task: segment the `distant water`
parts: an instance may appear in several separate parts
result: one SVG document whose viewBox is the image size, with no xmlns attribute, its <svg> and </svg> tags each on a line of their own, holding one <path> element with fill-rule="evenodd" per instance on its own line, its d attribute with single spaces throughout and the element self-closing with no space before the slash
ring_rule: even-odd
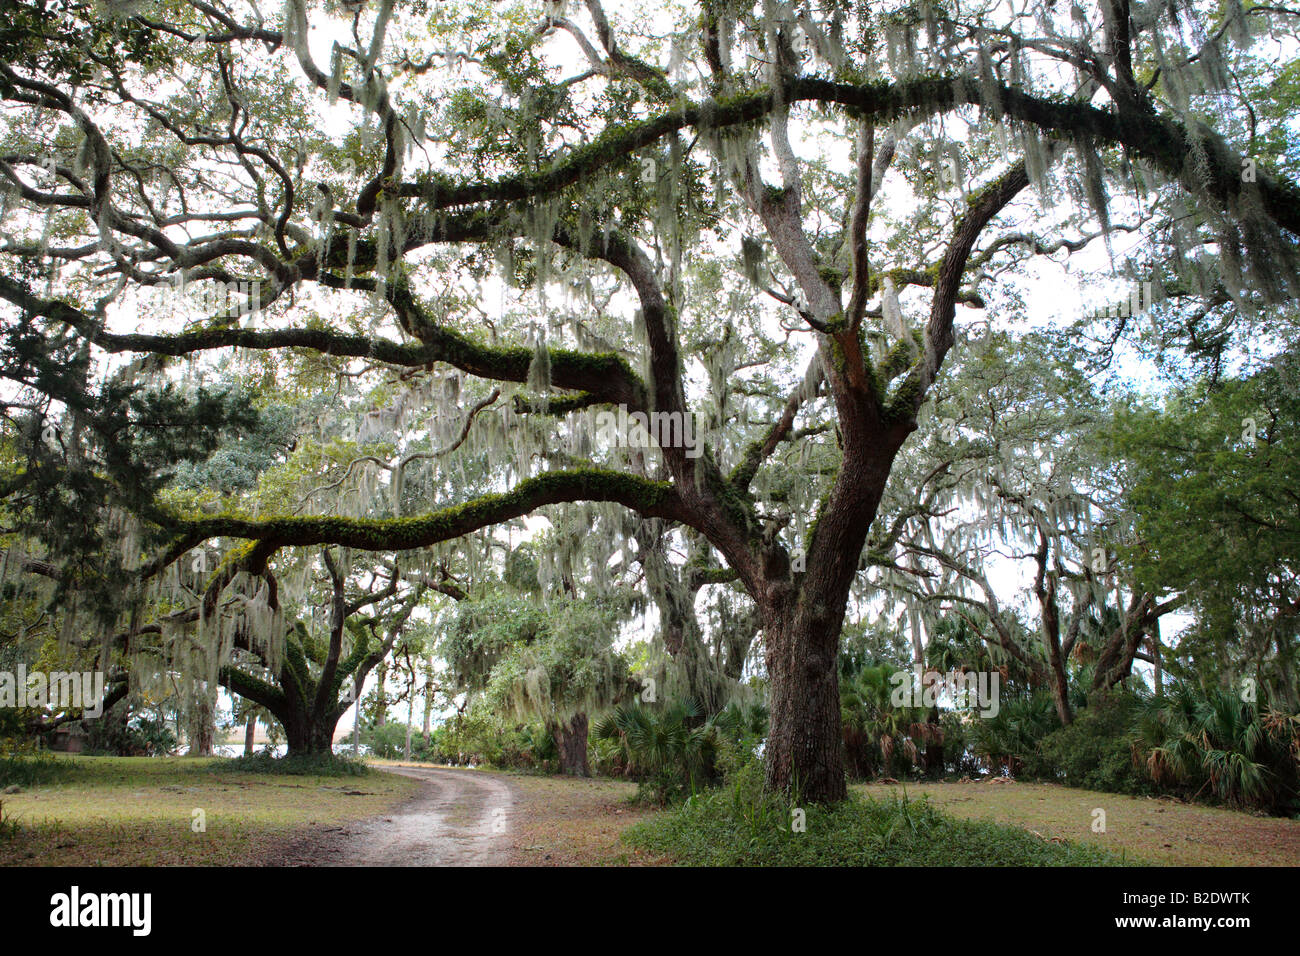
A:
<svg viewBox="0 0 1300 956">
<path fill-rule="evenodd" d="M 225 744 L 215 746 L 213 752 L 215 756 L 228 757 L 238 757 L 244 755 L 244 745 L 240 744 Z M 284 756 L 287 751 L 287 745 L 281 744 L 273 748 L 265 744 L 254 748 L 256 753 L 265 750 L 271 750 L 276 757 Z"/>
<path fill-rule="evenodd" d="M 215 745 L 213 752 L 215 756 L 228 757 L 238 757 L 243 755 L 245 746 L 241 743 Z M 277 757 L 283 757 L 287 752 L 287 744 L 280 744 L 272 748 L 265 744 L 255 746 L 255 752 L 269 750 Z M 332 749 L 336 755 L 349 756 L 353 753 L 351 743 L 336 743 Z M 369 752 L 367 747 L 363 745 L 360 749 L 360 755 L 365 755 Z"/>
</svg>

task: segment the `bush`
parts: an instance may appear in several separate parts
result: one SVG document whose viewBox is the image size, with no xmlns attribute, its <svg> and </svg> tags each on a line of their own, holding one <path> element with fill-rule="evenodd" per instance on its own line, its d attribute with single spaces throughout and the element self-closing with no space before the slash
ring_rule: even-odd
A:
<svg viewBox="0 0 1300 956">
<path fill-rule="evenodd" d="M 140 713 L 134 713 L 123 703 L 112 708 L 99 719 L 82 721 L 86 730 L 85 753 L 115 756 L 161 756 L 174 752 L 178 743 L 175 736 L 164 722 Z"/>
<path fill-rule="evenodd" d="M 763 705 L 732 702 L 705 720 L 700 704 L 690 697 L 658 705 L 647 707 L 636 702 L 618 707 L 596 724 L 593 733 L 605 765 L 621 766 L 624 775 L 639 781 L 637 801 L 663 806 L 686 798 L 702 789 L 717 785 L 725 772 L 755 760 L 754 754 L 767 726 L 767 714 Z"/>
<path fill-rule="evenodd" d="M 1143 794 L 1155 792 L 1150 780 L 1135 764 L 1133 727 L 1141 708 L 1141 702 L 1130 693 L 1118 692 L 1096 697 L 1087 708 L 1079 709 L 1072 724 L 1049 733 L 1039 744 L 1035 770 L 1038 776 L 1076 787 L 1109 792 Z"/>
<path fill-rule="evenodd" d="M 374 756 L 384 759 L 404 759 L 405 753 L 407 728 L 405 724 L 388 723 L 381 725 L 363 725 L 359 734 L 359 740 Z M 442 762 L 434 759 L 436 748 L 432 733 L 427 736 L 422 732 L 413 729 L 411 733 L 411 760 L 430 762 Z"/>
<path fill-rule="evenodd" d="M 269 749 L 251 755 L 214 761 L 208 769 L 219 772 L 336 777 L 353 776 L 363 776 L 371 772 L 369 767 L 360 761 L 330 753 L 315 755 L 289 755 L 277 758 Z"/>
<path fill-rule="evenodd" d="M 945 711 L 941 714 L 940 725 L 943 736 L 944 756 L 944 769 L 946 773 L 960 777 L 975 778 L 979 776 L 980 766 L 979 760 L 972 751 L 969 736 L 968 721 L 960 711 Z M 976 720 L 981 718 L 970 718 Z"/>
<path fill-rule="evenodd" d="M 1237 693 L 1219 688 L 1203 690 L 1184 683 L 1170 688 L 1165 695 L 1145 701 L 1138 721 L 1138 742 L 1145 772 L 1160 787 L 1217 800 L 1234 807 L 1257 809 L 1280 815 L 1300 814 L 1300 715 L 1269 710 L 1241 699 Z"/>
<path fill-rule="evenodd" d="M 1004 694 L 997 716 L 973 719 L 967 729 L 971 750 L 987 770 L 996 775 L 1003 774 L 1014 777 L 1023 775 L 1036 776 L 1045 772 L 1050 777 L 1054 772 L 1041 763 L 1038 751 L 1039 741 L 1061 727 L 1050 691 L 1040 689 L 1032 693 L 1008 699 Z"/>
<path fill-rule="evenodd" d="M 726 866 L 958 866 L 981 865 L 1022 866 L 1083 866 L 1122 865 L 1125 860 L 1101 849 L 1066 843 L 1050 843 L 1018 828 L 994 823 L 956 820 L 924 801 L 872 800 L 855 796 L 833 807 L 799 806 L 798 801 L 763 791 L 761 765 L 755 761 L 733 776 L 726 787 L 693 796 L 678 808 L 635 825 L 623 837 L 628 843 L 687 865 Z M 793 809 L 804 809 L 806 832 L 792 832 Z"/>
</svg>

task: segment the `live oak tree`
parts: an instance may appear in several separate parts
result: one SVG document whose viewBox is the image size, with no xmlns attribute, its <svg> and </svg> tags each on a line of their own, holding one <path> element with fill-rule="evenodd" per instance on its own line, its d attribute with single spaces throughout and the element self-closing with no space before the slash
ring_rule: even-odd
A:
<svg viewBox="0 0 1300 956">
<path fill-rule="evenodd" d="M 1185 205 L 1171 242 L 1193 274 L 1194 249 L 1218 247 L 1216 282 L 1236 306 L 1295 297 L 1300 188 L 1240 151 L 1250 137 L 1232 79 L 1255 34 L 1295 24 L 1292 10 L 1236 4 L 1029 3 L 1022 15 L 994 6 L 710 1 L 663 11 L 653 30 L 613 20 L 597 0 L 579 4 L 286 3 L 280 16 L 198 0 L 136 5 L 99 19 L 88 7 L 21 3 L 0 36 L 0 97 L 5 103 L 3 273 L 8 422 L 23 455 L 1 479 L 33 539 L 110 630 L 127 627 L 163 572 L 208 540 L 230 542 L 210 586 L 260 579 L 280 551 L 334 546 L 385 554 L 434 549 L 540 510 L 583 501 L 673 523 L 700 537 L 756 605 L 769 683 L 768 786 L 828 802 L 845 796 L 836 664 L 844 611 L 887 480 L 954 343 L 957 306 L 981 308 L 1012 245 L 985 234 L 1036 217 L 1020 198 L 1031 184 L 1044 201 L 1061 194 L 1105 232 L 1112 205 L 1177 193 Z M 160 499 L 174 460 L 211 456 L 220 427 L 253 427 L 251 411 L 231 393 L 180 392 L 160 361 L 239 349 L 275 353 L 301 350 L 411 374 L 413 392 L 449 366 L 512 399 L 470 431 L 468 451 L 502 463 L 494 491 L 456 499 L 436 480 L 411 512 L 358 515 L 231 508 L 211 515 Z M 750 308 L 735 331 L 742 354 L 764 339 L 763 322 L 781 322 L 787 337 L 760 354 L 787 380 L 780 399 L 757 395 L 694 443 L 674 439 L 649 448 L 598 447 L 591 415 L 615 406 L 681 423 L 707 390 L 682 331 L 704 321 L 684 276 L 707 258 L 776 308 Z M 129 297 L 150 285 L 234 286 L 220 307 L 138 321 Z M 793 444 L 817 477 L 792 481 L 775 452 Z M 460 394 L 420 392 L 436 408 L 462 406 Z M 400 446 L 422 428 L 387 424 Z M 106 548 L 110 520 L 131 530 Z M 1212 108 L 1220 133 L 1200 120 Z"/>
<path fill-rule="evenodd" d="M 561 773 L 589 776 L 588 735 L 591 720 L 621 702 L 626 702 L 638 691 L 625 658 L 613 647 L 622 625 L 641 602 L 636 592 L 622 586 L 591 593 L 567 590 L 545 605 L 527 593 L 499 583 L 450 610 L 441 649 L 454 685 L 466 694 L 481 696 L 501 718 L 540 722 L 555 743 Z"/>
<path fill-rule="evenodd" d="M 1273 364 L 1235 381 L 1203 380 L 1172 392 L 1160 407 L 1135 401 L 1115 418 L 1116 443 L 1139 517 L 1137 535 L 1126 551 L 1139 579 L 1149 587 L 1165 587 L 1186 594 L 1196 619 L 1171 655 L 1167 668 L 1178 678 L 1240 695 L 1248 685 L 1259 702 L 1292 713 L 1300 702 L 1295 662 L 1300 645 L 1300 607 L 1296 563 L 1300 540 L 1296 490 L 1295 425 L 1300 404 L 1295 353 L 1292 349 Z"/>
<path fill-rule="evenodd" d="M 945 616 L 966 617 L 993 652 L 1027 670 L 1034 684 L 1050 688 L 1061 724 L 1072 723 L 1071 661 L 1091 667 L 1086 690 L 1101 693 L 1129 677 L 1135 660 L 1156 661 L 1160 618 L 1184 604 L 1183 590 L 1140 586 L 1128 557 L 1142 546 L 1134 540 L 1138 516 L 1113 438 L 1110 409 L 1075 366 L 1053 357 L 1049 336 L 1037 332 L 1015 341 L 995 333 L 972 345 L 961 364 L 936 392 L 934 410 L 907 460 L 896 469 L 867 552 L 878 582 L 900 606 L 933 630 Z M 1028 608 L 1021 608 L 1005 583 L 1009 574 L 1027 581 Z M 1030 625 L 1027 635 L 1016 628 L 1021 615 Z"/>
</svg>

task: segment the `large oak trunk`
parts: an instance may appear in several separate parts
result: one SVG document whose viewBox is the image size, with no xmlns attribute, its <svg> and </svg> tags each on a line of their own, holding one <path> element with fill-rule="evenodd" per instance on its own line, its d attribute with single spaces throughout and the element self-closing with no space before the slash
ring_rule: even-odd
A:
<svg viewBox="0 0 1300 956">
<path fill-rule="evenodd" d="M 286 720 L 281 715 L 281 720 L 286 732 L 289 756 L 318 755 L 324 753 L 332 753 L 332 741 L 337 720 L 326 718 L 318 721 L 306 716 Z"/>
<path fill-rule="evenodd" d="M 584 712 L 573 716 L 567 723 L 559 722 L 553 724 L 551 730 L 558 752 L 561 772 L 570 775 L 587 777 L 591 776 L 587 753 L 588 731 L 588 717 Z"/>
<path fill-rule="evenodd" d="M 765 754 L 767 788 L 790 794 L 792 798 L 817 804 L 843 800 L 847 794 L 844 764 L 837 661 L 839 628 L 817 628 L 807 621 L 792 621 L 780 627 L 769 624 L 766 630 L 767 663 L 770 680 L 770 725 Z"/>
</svg>

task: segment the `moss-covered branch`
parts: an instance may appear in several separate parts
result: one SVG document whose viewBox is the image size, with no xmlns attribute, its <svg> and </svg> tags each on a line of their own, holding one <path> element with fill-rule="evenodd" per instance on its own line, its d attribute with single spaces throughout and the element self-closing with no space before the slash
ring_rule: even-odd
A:
<svg viewBox="0 0 1300 956">
<path fill-rule="evenodd" d="M 419 516 L 389 519 L 358 519 L 333 516 L 250 519 L 232 515 L 190 520 L 178 519 L 173 525 L 179 535 L 171 553 L 183 553 L 210 537 L 231 537 L 260 542 L 260 548 L 332 544 L 370 551 L 410 550 L 453 539 L 528 514 L 546 505 L 582 501 L 615 501 L 645 516 L 682 520 L 685 516 L 679 497 L 670 484 L 621 473 L 592 469 L 552 472 L 523 481 L 510 492 L 482 496 L 464 504 L 441 509 Z"/>
<path fill-rule="evenodd" d="M 989 86 L 970 76 L 931 75 L 902 81 L 854 84 L 807 77 L 790 79 L 781 98 L 767 87 L 722 101 L 709 100 L 701 104 L 684 102 L 661 115 L 608 131 L 591 143 L 573 150 L 544 172 L 507 176 L 490 183 L 462 184 L 444 180 L 400 186 L 400 195 L 423 200 L 436 210 L 489 202 L 519 202 L 555 193 L 683 128 L 724 128 L 752 123 L 769 115 L 778 104 L 804 101 L 839 104 L 880 125 L 905 115 L 927 116 L 994 99 L 1001 113 L 1067 138 L 1085 137 L 1097 142 L 1121 144 L 1134 154 L 1146 158 L 1174 178 L 1184 177 L 1190 142 L 1198 143 L 1209 159 L 1209 181 L 1203 184 L 1209 195 L 1226 204 L 1242 191 L 1241 160 L 1208 128 L 1190 130 L 1178 120 L 1129 106 L 1107 111 L 1078 101 L 1035 95 L 998 81 Z M 1260 172 L 1256 183 L 1264 209 L 1274 221 L 1294 235 L 1300 236 L 1300 186 Z"/>
<path fill-rule="evenodd" d="M 419 332 L 420 343 L 404 344 L 376 336 L 343 333 L 323 328 L 268 330 L 233 328 L 208 328 L 177 334 L 109 333 L 90 315 L 61 299 L 42 299 L 8 276 L 0 276 L 0 296 L 28 312 L 66 323 L 96 345 L 111 353 L 149 353 L 172 356 L 184 356 L 217 349 L 236 348 L 265 351 L 300 348 L 336 356 L 368 359 L 400 367 L 420 367 L 442 362 L 488 380 L 526 382 L 533 352 L 530 348 L 483 345 L 458 332 L 436 325 L 405 286 L 395 283 L 386 293 L 397 311 Z M 625 359 L 615 353 L 589 353 L 566 349 L 550 349 L 551 382 L 557 387 L 592 393 L 602 401 L 639 409 L 645 406 L 644 386 Z M 322 276 L 322 283 L 342 287 L 343 280 Z M 355 288 L 370 288 L 372 280 L 353 280 Z"/>
</svg>

